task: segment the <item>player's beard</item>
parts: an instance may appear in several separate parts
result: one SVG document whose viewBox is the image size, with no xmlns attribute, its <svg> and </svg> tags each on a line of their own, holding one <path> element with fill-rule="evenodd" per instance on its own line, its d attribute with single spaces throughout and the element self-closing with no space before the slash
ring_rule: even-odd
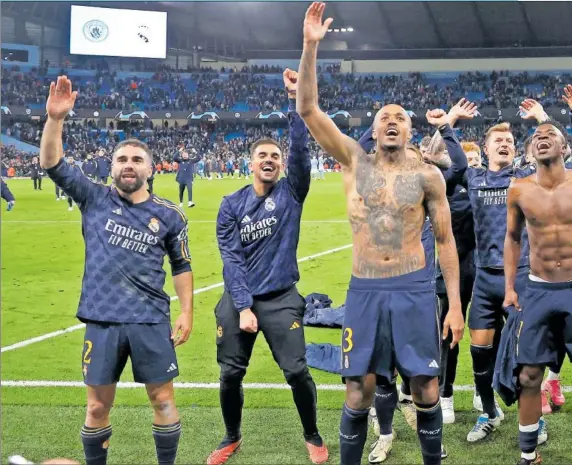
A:
<svg viewBox="0 0 572 465">
<path fill-rule="evenodd" d="M 118 189 L 127 194 L 131 194 L 139 190 L 143 185 L 145 181 L 144 176 L 139 176 L 135 173 L 132 174 L 135 176 L 135 182 L 131 183 L 124 182 L 122 179 L 123 172 L 118 175 L 119 176 L 114 177 L 114 182 L 117 188 Z"/>
</svg>

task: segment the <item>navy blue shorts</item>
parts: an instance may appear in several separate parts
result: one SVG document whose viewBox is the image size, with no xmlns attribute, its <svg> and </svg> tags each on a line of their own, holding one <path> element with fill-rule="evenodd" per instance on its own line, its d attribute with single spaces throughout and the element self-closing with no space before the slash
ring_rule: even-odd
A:
<svg viewBox="0 0 572 465">
<path fill-rule="evenodd" d="M 522 322 L 518 333 L 517 360 L 518 365 L 545 365 L 558 370 L 562 357 L 558 355 L 566 351 L 572 361 L 572 283 L 550 283 L 536 282 L 529 279 L 524 296 L 519 302 L 522 310 Z"/>
<path fill-rule="evenodd" d="M 131 358 L 133 376 L 136 382 L 145 384 L 166 382 L 178 376 L 179 372 L 173 341 L 171 339 L 171 327 L 169 323 L 159 324 L 116 324 L 93 322 L 87 322 L 82 357 L 82 367 L 85 384 L 97 386 L 117 383 L 125 367 L 128 358 Z"/>
<path fill-rule="evenodd" d="M 426 269 L 404 275 L 385 279 L 368 279 L 352 277 L 347 296 L 342 338 L 342 377 L 360 377 L 372 372 L 391 380 L 396 367 L 401 375 L 412 377 L 421 375 L 435 377 L 440 373 L 440 334 L 434 284 L 427 277 Z"/>
<path fill-rule="evenodd" d="M 473 290 L 473 295 L 469 313 L 468 325 L 471 330 L 479 330 L 498 329 L 503 327 L 507 314 L 505 310 L 502 306 L 505 295 L 505 277 L 503 269 L 477 268 Z M 515 289 L 518 295 L 524 295 L 528 278 L 528 268 L 518 268 L 515 283 Z"/>
</svg>

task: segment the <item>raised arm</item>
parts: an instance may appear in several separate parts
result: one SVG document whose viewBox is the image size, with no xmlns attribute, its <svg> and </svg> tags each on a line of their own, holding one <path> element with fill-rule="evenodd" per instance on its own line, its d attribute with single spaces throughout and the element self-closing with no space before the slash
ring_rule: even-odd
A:
<svg viewBox="0 0 572 465">
<path fill-rule="evenodd" d="M 452 333 L 451 347 L 453 347 L 462 339 L 464 330 L 464 322 L 461 307 L 459 288 L 459 263 L 456 245 L 452 230 L 450 210 L 446 195 L 446 186 L 441 172 L 435 167 L 431 166 L 427 168 L 424 178 L 425 206 L 429 216 L 435 237 L 441 270 L 444 278 L 450 308 L 444 324 L 443 333 L 443 338 L 447 337 L 450 329 Z"/>
<path fill-rule="evenodd" d="M 235 307 L 239 312 L 246 309 L 250 309 L 253 304 L 253 300 L 246 277 L 247 273 L 244 250 L 241 243 L 239 225 L 229 203 L 228 199 L 224 198 L 218 213 L 216 230 L 219 249 L 223 263 L 223 277 L 226 289 L 230 292 Z"/>
<path fill-rule="evenodd" d="M 436 134 L 439 134 L 445 145 L 450 158 L 451 164 L 448 168 L 442 171 L 446 184 L 448 194 L 450 194 L 455 185 L 461 183 L 468 166 L 467 158 L 452 128 L 450 123 L 452 119 L 451 116 L 440 109 L 431 110 L 426 113 L 426 117 L 429 123 L 438 129 Z M 434 155 L 430 154 L 429 156 L 431 159 Z"/>
<path fill-rule="evenodd" d="M 288 120 L 289 122 L 289 148 L 287 180 L 293 196 L 299 203 L 303 203 L 309 191 L 311 176 L 311 165 L 308 144 L 308 131 L 303 120 L 296 112 L 296 96 L 298 73 L 290 69 L 286 69 L 283 74 L 284 82 L 287 90 L 289 102 Z"/>
<path fill-rule="evenodd" d="M 322 24 L 322 18 L 325 7 L 325 3 L 315 2 L 307 10 L 304 23 L 304 42 L 298 79 L 297 103 L 295 107 L 318 144 L 341 164 L 346 167 L 351 165 L 352 154 L 358 147 L 357 143 L 351 138 L 342 133 L 330 117 L 319 108 L 316 68 L 318 43 L 325 35 L 329 26 L 333 21 L 330 17 Z"/>
<path fill-rule="evenodd" d="M 105 189 L 107 187 L 95 184 L 79 171 L 75 169 L 63 159 L 64 153 L 62 140 L 64 120 L 73 106 L 77 95 L 77 91 L 72 92 L 72 83 L 66 76 L 59 76 L 56 84 L 52 82 L 50 86 L 49 96 L 46 105 L 48 116 L 42 135 L 40 146 L 40 166 L 46 169 L 48 175 L 58 187 L 62 188 L 78 205 L 80 209 L 84 210 L 87 204 L 96 197 L 98 189 Z"/>
<path fill-rule="evenodd" d="M 46 106 L 48 117 L 42 135 L 40 146 L 40 164 L 42 168 L 47 169 L 51 168 L 57 165 L 62 158 L 64 154 L 62 138 L 63 134 L 63 127 L 65 118 L 73 107 L 77 96 L 77 91 L 72 92 L 72 85 L 70 80 L 65 76 L 59 76 L 56 83 L 50 83 L 49 95 Z"/>
<path fill-rule="evenodd" d="M 519 181 L 513 180 L 508 190 L 507 201 L 507 229 L 504 246 L 504 261 L 505 283 L 505 298 L 503 303 L 503 307 L 514 306 L 519 309 L 518 296 L 514 288 L 518 264 L 520 259 L 521 249 L 521 241 L 522 233 L 525 223 L 525 217 L 518 203 L 519 195 Z"/>
</svg>

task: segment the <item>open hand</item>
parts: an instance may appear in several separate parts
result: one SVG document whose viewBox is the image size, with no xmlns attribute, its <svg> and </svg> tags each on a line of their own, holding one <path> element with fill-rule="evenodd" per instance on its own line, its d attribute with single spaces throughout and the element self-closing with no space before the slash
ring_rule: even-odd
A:
<svg viewBox="0 0 572 465">
<path fill-rule="evenodd" d="M 48 117 L 57 120 L 63 120 L 73 108 L 77 95 L 77 91 L 72 91 L 72 85 L 70 80 L 65 76 L 59 76 L 56 83 L 52 82 L 50 85 L 49 96 L 47 100 L 46 107 Z"/>
<path fill-rule="evenodd" d="M 308 42 L 318 42 L 324 38 L 329 26 L 333 23 L 333 18 L 328 18 L 322 24 L 322 19 L 325 8 L 325 2 L 313 2 L 306 12 L 303 29 L 304 40 Z"/>
<path fill-rule="evenodd" d="M 462 98 L 458 103 L 451 108 L 448 114 L 450 119 L 450 124 L 453 126 L 458 120 L 463 119 L 472 119 L 475 115 L 477 111 L 477 105 L 464 98 Z"/>
<path fill-rule="evenodd" d="M 543 107 L 540 103 L 535 100 L 531 99 L 525 99 L 519 107 L 520 112 L 523 119 L 535 119 L 539 122 L 544 121 L 548 119 L 548 115 L 544 111 Z"/>
</svg>

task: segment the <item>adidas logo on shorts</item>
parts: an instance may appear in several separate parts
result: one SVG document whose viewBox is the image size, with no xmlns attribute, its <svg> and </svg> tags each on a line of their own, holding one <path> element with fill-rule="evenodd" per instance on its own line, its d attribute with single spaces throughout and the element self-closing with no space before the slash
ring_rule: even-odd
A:
<svg viewBox="0 0 572 465">
<path fill-rule="evenodd" d="M 439 368 L 439 367 L 438 363 L 434 360 L 433 359 L 429 365 L 429 367 L 434 368 Z"/>
<path fill-rule="evenodd" d="M 173 363 L 171 363 L 169 369 L 168 367 L 167 373 L 169 373 L 173 371 L 177 370 L 177 366 Z"/>
</svg>

